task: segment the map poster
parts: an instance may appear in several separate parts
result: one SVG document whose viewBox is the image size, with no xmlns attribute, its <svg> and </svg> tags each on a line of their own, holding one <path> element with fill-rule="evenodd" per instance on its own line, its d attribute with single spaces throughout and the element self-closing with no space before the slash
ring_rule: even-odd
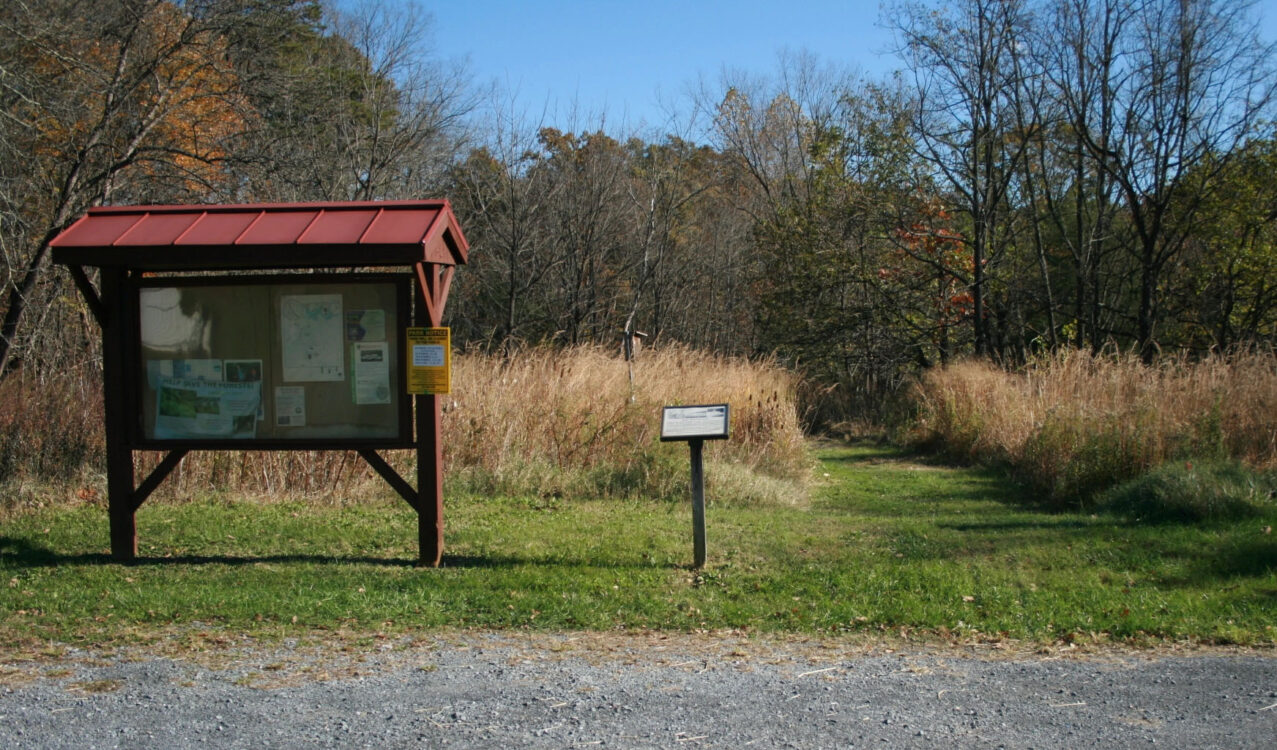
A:
<svg viewBox="0 0 1277 750">
<path fill-rule="evenodd" d="M 214 382 L 198 379 L 160 377 L 158 384 L 155 437 L 163 439 L 182 438 L 253 438 L 256 434 L 256 416 L 261 399 L 261 382 Z"/>
<path fill-rule="evenodd" d="M 285 382 L 341 381 L 345 379 L 344 358 L 345 323 L 342 311 L 342 296 L 338 294 L 312 294 L 308 295 L 284 295 L 280 297 L 282 374 Z"/>
</svg>

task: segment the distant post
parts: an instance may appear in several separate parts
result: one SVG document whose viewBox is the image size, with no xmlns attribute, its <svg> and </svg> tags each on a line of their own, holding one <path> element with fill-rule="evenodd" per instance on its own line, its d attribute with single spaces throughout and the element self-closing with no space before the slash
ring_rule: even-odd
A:
<svg viewBox="0 0 1277 750">
<path fill-rule="evenodd" d="M 690 451 L 694 555 L 694 568 L 703 568 L 706 560 L 705 501 L 704 492 L 703 447 L 704 440 L 727 439 L 729 435 L 729 406 L 725 404 L 690 406 L 666 406 L 663 410 L 661 442 L 680 441 L 688 442 Z"/>
</svg>

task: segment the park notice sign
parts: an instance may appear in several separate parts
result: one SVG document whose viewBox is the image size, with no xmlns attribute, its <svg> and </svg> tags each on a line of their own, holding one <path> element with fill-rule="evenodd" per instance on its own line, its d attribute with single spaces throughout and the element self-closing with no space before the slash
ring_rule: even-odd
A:
<svg viewBox="0 0 1277 750">
<path fill-rule="evenodd" d="M 418 328 L 411 342 L 404 336 L 411 324 L 441 323 L 456 267 L 467 262 L 469 246 L 447 200 L 112 206 L 92 208 L 47 244 L 53 262 L 64 266 L 101 329 L 107 498 L 112 559 L 133 562 L 139 553 L 135 511 L 192 450 L 353 450 L 416 511 L 421 564 L 439 566 L 443 547 L 443 472 L 440 397 L 412 398 L 413 393 L 449 393 L 451 376 L 448 328 Z M 417 486 L 408 483 L 379 453 L 383 450 L 414 450 Z M 167 452 L 138 484 L 136 451 Z"/>
<path fill-rule="evenodd" d="M 408 327 L 406 331 L 408 373 L 406 378 L 407 392 L 411 394 L 430 395 L 442 395 L 450 393 L 451 367 L 450 327 Z"/>
<path fill-rule="evenodd" d="M 726 403 L 713 405 L 681 406 L 666 406 L 663 410 L 661 433 L 661 442 L 679 441 L 727 439 L 729 430 L 729 407 Z"/>
</svg>

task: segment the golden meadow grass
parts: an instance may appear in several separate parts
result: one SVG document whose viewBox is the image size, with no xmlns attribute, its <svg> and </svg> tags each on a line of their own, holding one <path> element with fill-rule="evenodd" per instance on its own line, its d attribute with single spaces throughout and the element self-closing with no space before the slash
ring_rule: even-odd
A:
<svg viewBox="0 0 1277 750">
<path fill-rule="evenodd" d="M 774 363 L 716 356 L 678 346 L 645 351 L 634 361 L 632 389 L 627 363 L 604 348 L 586 346 L 568 350 L 528 349 L 508 357 L 472 354 L 457 359 L 453 383 L 463 383 L 448 401 L 443 426 L 446 470 L 475 475 L 498 491 L 546 494 L 577 494 L 555 482 L 594 475 L 594 491 L 627 495 L 626 487 L 645 488 L 648 494 L 668 495 L 686 483 L 686 446 L 658 443 L 662 405 L 725 403 L 731 404 L 731 440 L 707 446 L 707 461 L 728 465 L 758 476 L 761 485 L 752 490 L 738 483 L 731 493 L 758 492 L 772 479 L 802 483 L 810 471 L 798 420 L 794 376 Z"/>
<path fill-rule="evenodd" d="M 1260 470 L 1277 467 L 1277 358 L 1271 352 L 1241 351 L 1194 361 L 1181 357 L 1166 357 L 1149 366 L 1132 354 L 1108 352 L 1097 355 L 1071 350 L 1044 357 L 1013 373 L 984 362 L 966 361 L 926 373 L 916 390 L 919 410 L 914 439 L 938 446 L 954 457 L 987 464 L 1008 464 L 1053 502 L 1087 501 L 1094 493 L 1172 460 L 1233 458 Z"/>
<path fill-rule="evenodd" d="M 677 346 L 644 350 L 633 364 L 633 387 L 627 363 L 608 348 L 585 346 L 568 349 L 526 348 L 509 354 L 461 353 L 454 358 L 453 393 L 445 398 L 442 423 L 445 470 L 450 491 L 533 495 L 550 499 L 584 496 L 682 497 L 688 484 L 686 445 L 658 442 L 661 406 L 725 402 L 731 404 L 731 440 L 710 442 L 706 452 L 710 497 L 729 502 L 800 503 L 805 497 L 810 465 L 797 415 L 796 377 L 774 362 L 717 356 Z M 0 385 L 0 429 L 0 480 L 10 483 L 51 479 L 66 485 L 69 501 L 97 502 L 104 491 L 100 385 L 77 378 L 41 384 L 13 378 Z M 220 489 L 265 496 L 283 493 L 325 503 L 357 501 L 389 493 L 359 456 L 349 451 L 191 452 L 157 492 L 157 498 L 178 499 Z M 146 475 L 163 454 L 142 451 L 134 455 L 138 478 Z M 410 477 L 413 452 L 387 451 L 386 459 Z M 22 493 L 9 492 L 10 504 Z"/>
</svg>

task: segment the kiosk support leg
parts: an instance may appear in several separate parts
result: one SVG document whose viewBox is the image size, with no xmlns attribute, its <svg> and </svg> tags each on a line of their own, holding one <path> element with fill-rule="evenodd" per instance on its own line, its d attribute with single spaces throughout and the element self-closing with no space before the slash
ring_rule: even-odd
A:
<svg viewBox="0 0 1277 750">
<path fill-rule="evenodd" d="M 443 490 L 442 447 L 440 438 L 441 418 L 440 396 L 417 396 L 418 442 L 417 483 L 419 498 L 418 517 L 420 556 L 420 565 L 436 567 L 441 563 L 443 548 Z"/>
<path fill-rule="evenodd" d="M 421 565 L 438 567 L 443 558 L 443 441 L 439 440 L 439 428 L 441 424 L 441 408 L 438 396 L 417 396 L 416 401 L 417 436 L 416 445 L 416 486 L 420 498 L 416 515 L 416 527 L 421 549 Z"/>
<path fill-rule="evenodd" d="M 128 308 L 124 293 L 124 270 L 104 266 L 101 275 L 102 298 L 106 312 L 102 325 L 103 339 L 103 360 L 104 418 L 107 460 L 107 488 L 111 554 L 116 561 L 127 562 L 136 559 L 138 542 L 133 501 L 134 483 L 132 451 L 127 439 L 128 389 L 126 378 L 132 370 L 126 370 L 127 358 L 125 328 L 128 316 Z"/>
<path fill-rule="evenodd" d="M 122 461 L 128 464 L 123 468 L 118 457 L 109 455 L 114 452 L 108 448 L 108 463 L 118 465 L 109 471 L 108 484 L 108 507 L 112 559 L 121 562 L 130 562 L 136 559 L 138 547 L 135 513 L 132 509 L 129 486 L 133 483 L 131 457 L 126 453 Z"/>
<path fill-rule="evenodd" d="M 441 428 L 441 401 L 439 395 L 418 395 L 416 401 L 418 518 L 421 565 L 438 567 L 442 561 L 444 524 L 443 517 L 443 470 Z M 451 277 L 449 269 L 442 280 L 440 276 L 441 266 L 433 263 L 417 263 L 416 268 L 419 296 L 414 318 L 418 326 L 438 327 L 442 325 L 442 316 Z"/>
</svg>

